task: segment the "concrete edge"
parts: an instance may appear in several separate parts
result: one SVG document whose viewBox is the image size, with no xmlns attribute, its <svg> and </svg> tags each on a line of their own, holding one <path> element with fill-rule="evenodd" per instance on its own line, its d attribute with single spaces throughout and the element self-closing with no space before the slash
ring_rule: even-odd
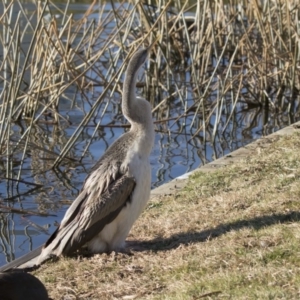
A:
<svg viewBox="0 0 300 300">
<path fill-rule="evenodd" d="M 280 130 L 267 136 L 260 138 L 253 142 L 249 144 L 234 151 L 227 155 L 200 167 L 190 172 L 184 174 L 176 178 L 171 181 L 160 186 L 152 190 L 151 191 L 150 199 L 156 198 L 160 196 L 165 196 L 174 194 L 179 191 L 186 186 L 189 176 L 199 171 L 208 172 L 216 170 L 218 168 L 226 166 L 238 161 L 250 155 L 255 152 L 258 147 L 263 147 L 264 144 L 268 144 L 274 141 L 281 136 L 294 134 L 293 133 L 300 130 L 300 122 L 297 122 Z"/>
</svg>

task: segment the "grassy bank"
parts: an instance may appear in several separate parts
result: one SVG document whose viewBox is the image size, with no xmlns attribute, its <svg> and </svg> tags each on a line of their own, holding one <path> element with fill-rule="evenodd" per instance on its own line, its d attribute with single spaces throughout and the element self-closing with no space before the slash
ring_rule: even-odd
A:
<svg viewBox="0 0 300 300">
<path fill-rule="evenodd" d="M 146 210 L 137 222 L 129 238 L 139 248 L 130 255 L 121 254 L 97 255 L 90 258 L 65 258 L 44 266 L 34 273 L 45 283 L 53 299 L 197 299 L 201 298 L 212 299 L 298 299 L 300 291 L 300 257 L 299 250 L 300 228 L 299 222 L 300 218 L 299 208 L 300 188 L 299 182 L 300 172 L 300 133 L 285 137 L 277 137 L 271 142 L 258 147 L 255 154 L 234 164 L 209 173 L 198 172 L 191 178 L 187 187 L 176 195 L 154 199 L 149 204 Z"/>
<path fill-rule="evenodd" d="M 191 142 L 198 148 L 209 142 L 217 144 L 230 137 L 238 135 L 236 127 L 242 128 L 244 136 L 248 139 L 253 128 L 258 127 L 265 134 L 272 132 L 273 128 L 280 128 L 299 120 L 300 60 L 299 28 L 300 6 L 296 1 L 248 1 L 244 0 L 214 1 L 166 1 L 135 1 L 105 2 L 95 0 L 76 18 L 69 8 L 71 1 L 66 1 L 66 6 L 58 6 L 51 1 L 31 3 L 29 11 L 22 1 L 4 1 L 0 18 L 3 30 L 0 34 L 0 78 L 2 85 L 0 111 L 0 154 L 6 158 L 6 177 L 20 180 L 24 163 L 37 156 L 28 153 L 37 147 L 50 158 L 45 171 L 64 163 L 81 160 L 81 154 L 76 156 L 71 153 L 87 126 L 95 127 L 92 137 L 99 137 L 98 128 L 107 125 L 100 117 L 107 112 L 109 106 L 120 99 L 124 71 L 129 58 L 136 49 L 148 45 L 159 37 L 141 81 L 138 86 L 143 88 L 143 95 L 151 102 L 158 132 L 165 134 L 172 127 L 172 134 L 181 134 L 184 126 Z M 45 131 L 44 123 L 61 131 L 72 124 L 75 128 L 58 148 L 46 147 L 44 143 L 37 143 L 32 137 L 38 125 Z M 82 116 L 76 121 L 69 117 L 68 111 L 82 111 Z M 124 118 L 116 124 L 111 122 L 110 126 L 124 126 Z M 46 132 L 56 143 L 60 143 L 54 134 Z M 12 131 L 20 127 L 21 135 Z M 264 125 L 263 129 L 256 124 L 260 122 Z M 22 161 L 16 167 L 16 161 Z M 204 157 L 203 162 L 210 158 Z"/>
</svg>

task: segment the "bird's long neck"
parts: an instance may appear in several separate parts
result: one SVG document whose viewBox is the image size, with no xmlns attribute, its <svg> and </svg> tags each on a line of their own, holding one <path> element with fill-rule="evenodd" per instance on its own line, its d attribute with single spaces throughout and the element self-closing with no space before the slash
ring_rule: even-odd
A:
<svg viewBox="0 0 300 300">
<path fill-rule="evenodd" d="M 135 133 L 136 137 L 136 141 L 140 141 L 140 142 L 145 148 L 145 153 L 148 153 L 151 149 L 153 145 L 154 139 L 154 129 L 151 110 L 151 106 L 149 102 L 144 99 L 137 98 L 135 94 L 136 85 L 136 81 L 138 70 L 133 66 L 129 66 L 126 73 L 123 87 L 122 106 L 122 111 L 126 119 L 130 122 L 131 126 L 131 131 Z"/>
<path fill-rule="evenodd" d="M 138 100 L 137 100 L 135 95 L 136 83 L 137 76 L 138 70 L 134 70 L 134 68 L 129 64 L 128 68 L 125 75 L 125 78 L 123 86 L 122 105 L 122 110 L 124 115 L 128 121 L 132 124 L 136 122 L 139 122 L 139 115 L 138 117 L 135 107 L 136 109 L 136 104 Z"/>
</svg>

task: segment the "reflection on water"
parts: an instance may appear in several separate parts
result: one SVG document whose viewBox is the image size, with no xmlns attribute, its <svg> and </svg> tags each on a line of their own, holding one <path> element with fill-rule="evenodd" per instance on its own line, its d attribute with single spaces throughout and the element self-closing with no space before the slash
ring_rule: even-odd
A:
<svg viewBox="0 0 300 300">
<path fill-rule="evenodd" d="M 52 168 L 53 162 L 86 114 L 90 110 L 98 95 L 102 93 L 103 87 L 99 85 L 94 87 L 91 93 L 87 92 L 88 101 L 81 95 L 79 90 L 70 88 L 65 93 L 65 98 L 59 102 L 59 111 L 69 122 L 54 124 L 50 115 L 45 117 L 45 122 L 40 122 L 33 126 L 27 145 L 26 156 L 22 158 L 22 150 L 24 145 L 20 145 L 18 159 L 13 161 L 12 172 L 12 178 L 17 178 L 19 167 L 23 163 L 21 178 L 21 184 L 11 180 L 5 180 L 6 175 L 6 168 L 5 157 L 0 163 L 1 176 L 0 197 L 0 220 L 1 224 L 0 243 L 0 265 L 17 257 L 42 244 L 54 230 L 70 203 L 77 195 L 87 173 L 103 153 L 120 135 L 126 131 L 125 122 L 120 110 L 120 94 L 116 91 L 111 99 L 106 99 L 99 107 L 97 112 L 83 131 L 62 163 L 56 168 Z M 228 118 L 232 104 L 225 105 L 220 117 L 216 131 L 215 124 L 216 114 L 206 126 L 205 134 L 198 131 L 203 121 L 200 112 L 195 121 L 193 110 L 186 117 L 177 119 L 183 112 L 184 108 L 180 99 L 170 98 L 166 105 L 169 109 L 164 111 L 158 110 L 154 113 L 154 119 L 167 121 L 156 123 L 155 145 L 150 158 L 152 169 L 152 187 L 156 187 L 198 167 L 203 164 L 209 162 L 253 141 L 261 136 L 275 131 L 297 120 L 291 120 L 289 115 L 272 113 L 266 116 L 266 111 L 261 107 L 241 103 L 236 106 L 234 117 Z M 168 88 L 172 90 L 175 79 L 179 89 L 186 89 L 185 102 L 186 107 L 191 107 L 195 100 L 191 92 L 191 74 L 179 68 Z M 12 127 L 13 134 L 12 139 L 17 141 L 27 128 L 26 121 L 22 120 Z M 70 4 L 69 10 L 76 16 L 81 17 L 88 6 L 80 4 Z M 155 96 L 150 96 L 154 107 L 167 96 L 167 92 L 162 88 Z M 26 8 L 29 13 L 36 7 L 29 3 Z M 97 123 L 109 125 L 99 127 L 95 133 Z M 105 74 L 104 62 L 101 66 L 101 73 Z M 138 90 L 139 94 L 145 92 L 142 88 Z M 101 115 L 105 108 L 105 115 Z M 151 64 L 155 63 L 153 57 Z M 91 76 L 97 76 L 92 72 Z"/>
</svg>

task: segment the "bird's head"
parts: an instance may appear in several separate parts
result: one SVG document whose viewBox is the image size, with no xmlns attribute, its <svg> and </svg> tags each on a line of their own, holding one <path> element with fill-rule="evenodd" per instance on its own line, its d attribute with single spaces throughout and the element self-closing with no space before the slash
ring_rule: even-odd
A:
<svg viewBox="0 0 300 300">
<path fill-rule="evenodd" d="M 131 59 L 130 60 L 129 65 L 132 69 L 132 72 L 137 73 L 137 72 L 144 63 L 146 62 L 149 52 L 148 48 L 144 48 L 135 52 Z"/>
<path fill-rule="evenodd" d="M 158 37 L 151 45 L 146 48 L 140 49 L 134 53 L 134 54 L 130 60 L 129 65 L 130 66 L 132 66 L 132 72 L 136 73 L 139 69 L 146 61 L 149 54 L 151 50 L 156 43 L 158 39 Z"/>
</svg>

